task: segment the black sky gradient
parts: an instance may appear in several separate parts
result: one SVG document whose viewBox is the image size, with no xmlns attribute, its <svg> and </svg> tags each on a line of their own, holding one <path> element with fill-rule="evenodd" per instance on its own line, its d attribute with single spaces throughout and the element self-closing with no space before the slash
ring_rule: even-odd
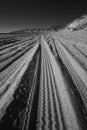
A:
<svg viewBox="0 0 87 130">
<path fill-rule="evenodd" d="M 80 1 L 66 0 L 53 0 L 47 1 L 43 0 L 37 1 L 39 0 L 8 0 L 6 1 L 0 1 L 0 32 L 9 32 L 15 30 L 26 28 L 34 28 L 36 27 L 41 28 L 48 27 L 52 25 L 66 25 L 70 22 L 76 18 L 77 18 L 84 14 L 87 14 L 87 9 L 86 4 L 83 0 L 82 2 L 79 0 Z"/>
</svg>

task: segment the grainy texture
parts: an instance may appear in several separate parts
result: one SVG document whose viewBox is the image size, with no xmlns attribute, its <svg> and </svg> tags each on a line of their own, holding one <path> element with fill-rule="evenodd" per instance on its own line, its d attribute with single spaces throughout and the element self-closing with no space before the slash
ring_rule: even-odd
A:
<svg viewBox="0 0 87 130">
<path fill-rule="evenodd" d="M 40 35 L 33 35 L 20 38 L 20 35 L 19 38 L 21 40 L 17 40 L 11 39 L 7 39 L 3 38 L 1 42 L 0 49 L 0 130 L 6 130 L 4 129 L 15 130 L 87 130 L 87 71 L 86 73 L 87 67 L 87 56 L 86 49 L 82 48 L 86 51 L 83 52 L 81 48 L 81 44 L 75 44 L 75 40 L 73 41 L 68 37 L 62 33 L 54 33 L 50 32 L 48 33 L 44 33 Z"/>
</svg>

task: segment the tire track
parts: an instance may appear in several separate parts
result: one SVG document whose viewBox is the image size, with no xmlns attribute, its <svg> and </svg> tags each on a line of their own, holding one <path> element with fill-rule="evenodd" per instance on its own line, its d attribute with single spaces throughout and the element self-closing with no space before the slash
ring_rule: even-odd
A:
<svg viewBox="0 0 87 130">
<path fill-rule="evenodd" d="M 35 70 L 37 70 L 38 66 L 37 64 L 37 67 L 35 67 L 36 65 L 36 61 L 38 64 L 38 59 L 39 57 L 37 58 L 37 54 L 36 52 L 29 66 L 21 80 L 21 81 L 18 88 L 16 90 L 13 96 L 14 98 L 13 102 L 7 107 L 5 115 L 3 117 L 1 122 L 0 123 L 0 129 L 3 129 L 4 130 L 5 128 L 13 130 L 21 130 L 23 126 L 22 124 L 24 124 L 24 118 L 26 113 L 27 115 L 26 110 L 29 107 L 31 107 L 27 104 L 28 102 L 29 97 L 31 94 L 31 89 L 33 89 L 33 87 L 36 88 L 36 83 L 34 83 L 38 81 L 37 79 L 36 81 L 37 74 L 37 72 L 35 76 L 34 73 L 35 75 Z M 29 123 L 28 121 L 24 128 L 26 130 L 27 130 L 28 125 L 29 127 Z M 34 92 L 33 94 L 32 97 L 35 94 Z M 38 55 L 38 56 L 40 56 L 39 52 Z M 36 77 L 34 79 L 33 75 L 34 76 Z M 33 93 L 34 91 L 34 90 L 32 91 Z M 27 119 L 29 118 L 27 117 L 26 117 Z"/>
<path fill-rule="evenodd" d="M 67 89 L 67 85 L 66 85 L 64 80 L 63 77 L 61 70 L 59 66 L 56 62 L 52 54 L 51 55 L 51 51 L 49 49 L 49 47 L 48 47 L 46 42 L 42 39 L 43 40 L 43 44 L 44 44 L 48 52 L 50 59 L 53 71 L 55 78 L 56 83 L 57 85 L 57 89 L 60 100 L 62 111 L 64 120 L 65 126 L 67 130 L 71 130 L 69 129 L 74 130 L 72 129 L 78 130 L 82 129 L 81 126 L 81 125 L 78 120 L 78 117 L 75 112 L 75 108 L 74 105 L 73 105 L 70 97 L 69 92 Z"/>
</svg>

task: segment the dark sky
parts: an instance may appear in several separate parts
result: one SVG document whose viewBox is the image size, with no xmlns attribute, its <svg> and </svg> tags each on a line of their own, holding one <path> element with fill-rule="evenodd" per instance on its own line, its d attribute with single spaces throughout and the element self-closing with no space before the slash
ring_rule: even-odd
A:
<svg viewBox="0 0 87 130">
<path fill-rule="evenodd" d="M 60 24 L 65 25 L 67 24 L 76 18 L 80 17 L 83 14 L 87 14 L 87 10 L 86 3 L 79 1 L 67 0 L 61 1 L 63 0 L 56 0 L 58 1 L 53 0 L 47 1 L 43 0 L 38 1 L 38 0 L 11 0 L 2 1 L 0 0 L 0 32 L 7 32 L 11 31 L 25 28 L 42 27 L 47 27 L 52 25 L 56 25 Z"/>
</svg>

